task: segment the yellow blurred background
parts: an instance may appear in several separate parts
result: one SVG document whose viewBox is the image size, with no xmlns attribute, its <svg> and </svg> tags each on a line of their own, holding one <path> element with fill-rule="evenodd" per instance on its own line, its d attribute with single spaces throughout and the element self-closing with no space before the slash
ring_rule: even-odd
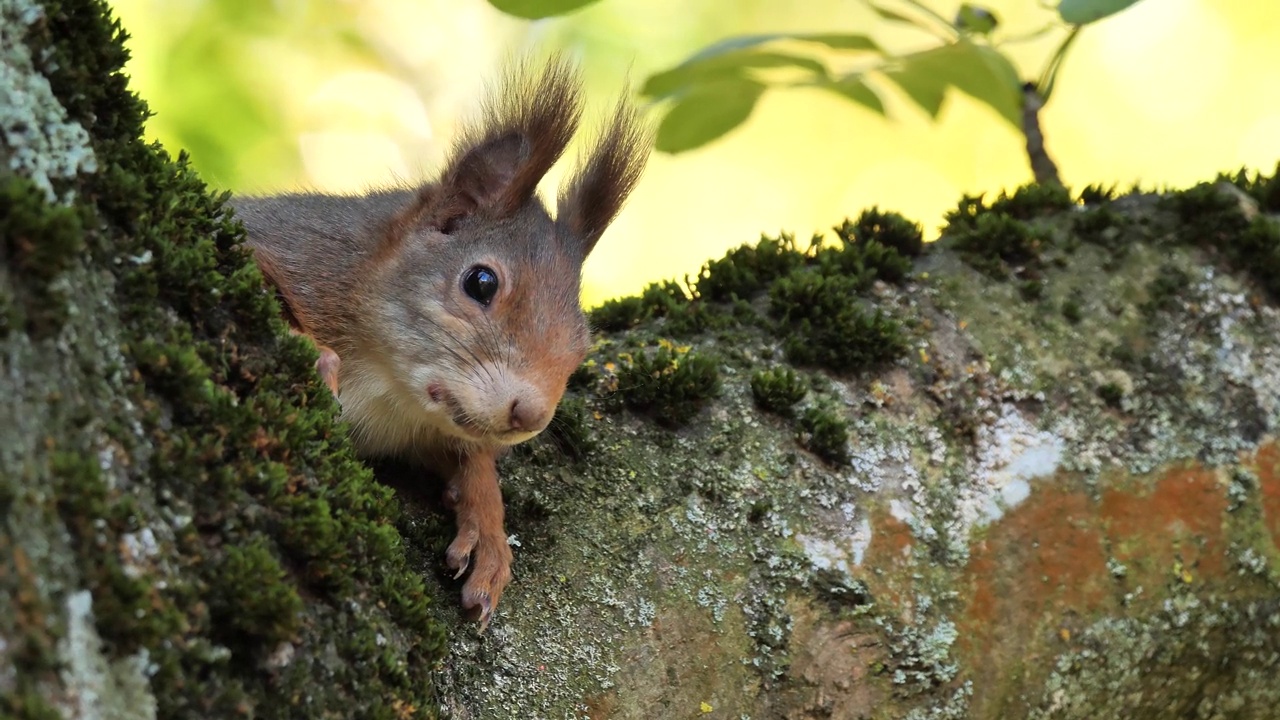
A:
<svg viewBox="0 0 1280 720">
<path fill-rule="evenodd" d="M 129 74 L 154 113 L 147 131 L 174 153 L 185 148 L 210 185 L 243 193 L 309 188 L 340 192 L 426 177 L 440 162 L 456 130 L 510 57 L 562 49 L 585 69 L 591 117 L 603 114 L 628 80 L 633 91 L 644 78 L 729 35 L 766 32 L 865 32 L 896 52 L 936 45 L 927 34 L 879 20 L 865 5 L 847 0 L 605 0 L 567 17 L 532 22 L 505 16 L 482 0 L 117 0 L 112 4 L 132 38 Z M 1021 136 L 987 107 L 953 91 L 936 123 L 895 92 L 884 93 L 890 120 L 817 89 L 767 92 L 748 123 L 702 149 L 675 156 L 655 154 L 635 195 L 586 265 L 585 304 L 637 291 L 650 281 L 693 274 L 705 260 L 766 233 L 788 230 L 805 239 L 874 204 L 922 222 L 930 238 L 962 193 L 993 193 L 1031 180 Z M 1256 0 L 1146 0 L 1083 31 L 1070 53 L 1042 120 L 1049 148 L 1067 185 L 1185 186 L 1243 166 L 1271 172 L 1280 154 L 1280 3 Z M 1057 13 L 1037 0 L 989 1 L 1008 34 L 1032 32 L 1054 21 Z M 1064 33 L 1060 30 L 1006 48 L 1025 79 L 1034 79 Z M 568 163 L 561 163 L 542 187 L 549 198 Z M 952 18 L 959 3 L 926 0 L 943 15 Z"/>
</svg>

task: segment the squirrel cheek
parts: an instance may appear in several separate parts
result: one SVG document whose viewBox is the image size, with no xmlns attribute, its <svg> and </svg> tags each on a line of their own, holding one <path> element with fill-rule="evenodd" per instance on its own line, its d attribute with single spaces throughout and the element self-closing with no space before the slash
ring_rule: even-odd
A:
<svg viewBox="0 0 1280 720">
<path fill-rule="evenodd" d="M 446 393 L 442 385 L 436 382 L 431 382 L 426 387 L 426 392 L 428 396 L 433 402 L 440 403 L 445 403 Z"/>
</svg>

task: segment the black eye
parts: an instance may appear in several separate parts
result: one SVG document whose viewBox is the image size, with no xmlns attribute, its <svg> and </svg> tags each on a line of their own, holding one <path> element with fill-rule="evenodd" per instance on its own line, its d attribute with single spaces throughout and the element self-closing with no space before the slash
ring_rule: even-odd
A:
<svg viewBox="0 0 1280 720">
<path fill-rule="evenodd" d="M 498 291 L 499 287 L 498 277 L 495 271 L 486 266 L 476 265 L 467 270 L 462 279 L 462 287 L 468 296 L 484 306 L 488 306 Z"/>
</svg>

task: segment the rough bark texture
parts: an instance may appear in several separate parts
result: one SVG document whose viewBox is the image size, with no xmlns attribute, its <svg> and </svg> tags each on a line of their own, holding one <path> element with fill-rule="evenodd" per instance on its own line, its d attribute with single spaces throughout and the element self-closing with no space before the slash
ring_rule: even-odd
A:
<svg viewBox="0 0 1280 720">
<path fill-rule="evenodd" d="M 709 264 L 689 289 L 669 283 L 592 313 L 604 331 L 549 432 L 503 463 L 517 578 L 485 635 L 457 617 L 457 583 L 441 572 L 450 529 L 419 470 L 379 468 L 401 499 L 352 459 L 307 346 L 288 337 L 231 223 L 193 175 L 138 139 L 143 110 L 116 73 L 124 57 L 99 3 L 0 0 L 0 157 L 0 716 L 9 717 L 743 718 L 1269 718 L 1280 701 L 1280 600 L 1277 553 L 1280 542 L 1280 232 L 1266 213 L 1280 209 L 1280 182 L 1248 176 L 1161 197 L 1031 187 L 989 203 L 966 198 L 952 215 L 943 241 L 922 251 L 917 228 L 891 214 L 867 212 L 821 249 L 770 239 Z"/>
</svg>

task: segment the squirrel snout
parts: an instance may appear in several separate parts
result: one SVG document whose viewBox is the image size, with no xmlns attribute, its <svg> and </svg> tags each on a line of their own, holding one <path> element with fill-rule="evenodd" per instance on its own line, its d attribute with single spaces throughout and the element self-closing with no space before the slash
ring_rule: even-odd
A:
<svg viewBox="0 0 1280 720">
<path fill-rule="evenodd" d="M 539 403 L 526 400 L 522 402 L 520 398 L 516 398 L 511 401 L 509 408 L 509 417 L 508 421 L 510 430 L 524 432 L 541 430 L 546 424 L 549 419 L 547 410 Z"/>
</svg>

